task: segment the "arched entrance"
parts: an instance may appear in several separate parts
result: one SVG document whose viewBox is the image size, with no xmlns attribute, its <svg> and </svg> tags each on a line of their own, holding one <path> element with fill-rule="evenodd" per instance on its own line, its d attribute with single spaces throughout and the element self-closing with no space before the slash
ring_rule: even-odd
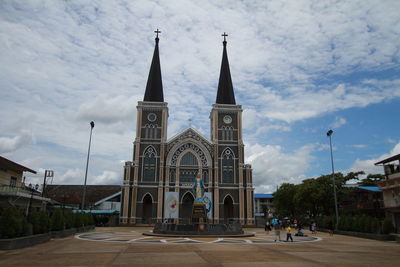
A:
<svg viewBox="0 0 400 267">
<path fill-rule="evenodd" d="M 227 195 L 224 200 L 224 220 L 225 222 L 229 222 L 229 220 L 234 218 L 234 214 L 233 201 L 232 197 L 229 195 Z"/>
<path fill-rule="evenodd" d="M 192 213 L 194 198 L 192 194 L 190 193 L 186 193 L 183 198 L 182 201 L 180 216 L 184 221 L 184 223 L 189 223 Z"/>
<path fill-rule="evenodd" d="M 143 217 L 143 223 L 147 223 L 147 224 L 151 223 L 152 215 L 152 197 L 148 194 L 147 193 L 143 200 L 143 214 L 142 219 Z"/>
</svg>

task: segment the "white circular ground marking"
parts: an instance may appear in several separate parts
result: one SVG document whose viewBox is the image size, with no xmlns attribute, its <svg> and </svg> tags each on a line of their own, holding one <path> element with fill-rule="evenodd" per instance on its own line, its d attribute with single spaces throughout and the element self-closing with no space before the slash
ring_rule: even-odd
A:
<svg viewBox="0 0 400 267">
<path fill-rule="evenodd" d="M 207 237 L 167 237 L 145 236 L 142 235 L 143 232 L 150 232 L 148 231 L 110 231 L 108 232 L 92 232 L 75 235 L 75 238 L 83 240 L 102 242 L 118 242 L 148 244 L 219 244 L 217 243 L 226 244 L 281 244 L 309 242 L 314 242 L 322 240 L 322 238 L 314 236 L 307 236 L 303 237 L 293 236 L 294 242 L 279 241 L 275 242 L 273 234 L 266 234 L 262 232 L 252 232 L 256 235 L 253 237 L 211 238 Z"/>
</svg>

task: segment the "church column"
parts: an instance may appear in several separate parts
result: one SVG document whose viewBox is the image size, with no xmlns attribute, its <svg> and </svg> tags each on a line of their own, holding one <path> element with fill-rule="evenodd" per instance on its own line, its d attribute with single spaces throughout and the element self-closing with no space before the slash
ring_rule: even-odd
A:
<svg viewBox="0 0 400 267">
<path fill-rule="evenodd" d="M 243 178 L 243 156 L 244 158 L 243 151 L 243 146 L 241 145 L 238 146 L 239 154 L 239 202 L 239 211 L 241 224 L 245 224 L 245 214 L 244 200 L 245 196 Z"/>
<path fill-rule="evenodd" d="M 157 214 L 157 219 L 160 220 L 162 219 L 163 209 L 163 196 L 164 176 L 164 161 L 165 145 L 163 144 L 161 144 L 160 149 L 160 161 L 159 176 L 158 195 Z"/>
<path fill-rule="evenodd" d="M 170 181 L 170 166 L 166 166 L 165 177 L 165 192 L 169 192 L 170 190 L 169 191 Z"/>
<path fill-rule="evenodd" d="M 216 147 L 215 145 L 214 152 L 214 221 L 215 223 L 219 223 L 220 216 L 219 209 L 219 205 L 220 204 L 219 197 L 219 170 L 218 154 L 219 154 L 217 145 Z"/>
</svg>

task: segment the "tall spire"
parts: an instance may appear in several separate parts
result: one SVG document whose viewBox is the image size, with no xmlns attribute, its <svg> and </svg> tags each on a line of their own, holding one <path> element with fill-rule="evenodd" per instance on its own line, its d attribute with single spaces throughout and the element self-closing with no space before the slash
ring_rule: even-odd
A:
<svg viewBox="0 0 400 267">
<path fill-rule="evenodd" d="M 216 101 L 217 104 L 236 104 L 235 99 L 232 82 L 229 65 L 226 47 L 227 44 L 226 39 L 227 34 L 224 32 L 225 33 L 221 35 L 224 37 L 223 46 L 223 53 L 221 67 L 218 87 L 218 91 Z"/>
<path fill-rule="evenodd" d="M 144 100 L 144 101 L 159 102 L 164 102 L 163 93 L 162 79 L 161 74 L 159 54 L 159 49 L 158 45 L 159 41 L 158 34 L 162 32 L 157 29 L 155 32 L 156 34 L 155 43 L 155 47 L 152 61 L 149 74 L 145 93 Z"/>
</svg>

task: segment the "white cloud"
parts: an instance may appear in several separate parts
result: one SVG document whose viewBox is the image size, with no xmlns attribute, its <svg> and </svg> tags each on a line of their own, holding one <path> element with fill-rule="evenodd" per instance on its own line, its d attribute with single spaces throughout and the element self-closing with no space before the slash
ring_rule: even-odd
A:
<svg viewBox="0 0 400 267">
<path fill-rule="evenodd" d="M 95 182 L 117 181 L 116 174 L 122 172 L 121 158 L 131 159 L 136 117 L 136 103 L 143 97 L 154 45 L 153 29 L 161 27 L 160 53 L 165 99 L 169 104 L 168 136 L 171 136 L 189 125 L 188 118 L 193 117 L 192 125 L 209 135 L 209 112 L 215 100 L 222 49 L 220 34 L 228 31 L 228 53 L 237 102 L 244 107 L 243 121 L 246 134 L 255 143 L 265 143 L 263 132 L 290 132 L 295 122 L 354 107 L 363 107 L 400 97 L 400 80 L 396 78 L 370 79 L 348 82 L 351 73 L 388 71 L 398 68 L 399 54 L 400 23 L 398 19 L 399 1 L 390 1 L 380 4 L 373 1 L 357 1 L 334 3 L 301 1 L 241 2 L 222 3 L 210 1 L 192 2 L 120 1 L 66 2 L 46 1 L 4 2 L 0 11 L 0 108 L 0 152 L 4 152 L 23 163 L 38 169 L 50 167 L 56 171 L 59 183 L 81 183 L 89 132 L 88 124 L 92 119 L 96 122 L 92 142 L 92 158 L 89 176 Z M 283 177 L 297 179 L 306 171 L 310 153 L 300 149 L 291 154 L 283 152 L 290 149 L 283 141 L 282 146 L 260 146 L 270 155 L 282 158 L 280 162 L 253 156 L 259 152 L 255 144 L 250 151 L 258 177 L 262 177 L 265 166 L 270 166 L 269 175 L 277 176 L 278 165 L 283 164 L 285 171 Z M 270 185 L 257 178 L 259 188 Z M 290 164 L 283 159 L 291 159 Z M 221 9 L 224 14 L 221 21 Z"/>
<path fill-rule="evenodd" d="M 356 159 L 349 171 L 363 171 L 368 174 L 383 173 L 383 167 L 381 166 L 375 166 L 374 164 L 386 158 L 388 158 L 395 155 L 400 154 L 400 143 L 397 143 L 392 149 L 390 152 L 383 154 L 380 156 L 376 158 L 364 160 Z"/>
<path fill-rule="evenodd" d="M 311 154 L 315 147 L 314 145 L 306 145 L 292 152 L 284 152 L 281 146 L 273 146 L 269 145 L 263 146 L 259 144 L 252 145 L 246 145 L 246 161 L 252 165 L 253 171 L 253 182 L 257 192 L 271 192 L 275 190 L 277 186 L 285 182 L 298 183 L 305 179 L 304 173 L 308 170 L 310 162 L 312 158 Z"/>
<path fill-rule="evenodd" d="M 22 132 L 13 137 L 0 137 L 0 153 L 5 153 L 14 151 L 19 149 L 24 146 L 32 144 L 36 141 L 32 133 L 27 131 L 20 131 Z"/>
<path fill-rule="evenodd" d="M 119 173 L 112 171 L 103 171 L 101 175 L 95 176 L 91 182 L 93 184 L 121 184 L 121 182 L 123 179 L 123 178 Z"/>
<path fill-rule="evenodd" d="M 364 148 L 368 147 L 364 144 L 355 144 L 350 147 L 357 148 Z"/>
<path fill-rule="evenodd" d="M 330 126 L 331 128 L 336 129 L 346 124 L 347 122 L 347 120 L 345 118 L 336 116 L 334 121 Z"/>
</svg>

